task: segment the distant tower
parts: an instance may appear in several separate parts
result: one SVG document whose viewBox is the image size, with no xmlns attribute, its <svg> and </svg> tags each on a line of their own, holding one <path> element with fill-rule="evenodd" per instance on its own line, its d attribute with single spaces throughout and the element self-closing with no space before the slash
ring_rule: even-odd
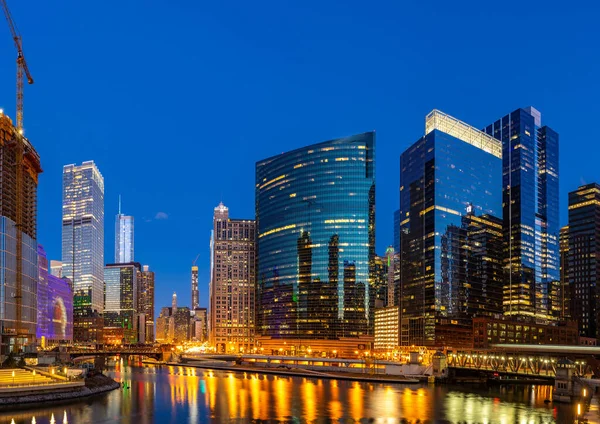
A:
<svg viewBox="0 0 600 424">
<path fill-rule="evenodd" d="M 191 268 L 191 291 L 192 297 L 191 295 L 192 303 L 191 301 L 192 310 L 199 308 L 199 302 L 198 279 L 198 268 L 195 264 Z"/>
<path fill-rule="evenodd" d="M 175 314 L 177 310 L 177 296 L 175 292 L 174 292 L 172 296 L 172 315 L 176 315 Z"/>
<path fill-rule="evenodd" d="M 119 195 L 119 206 L 118 213 L 115 220 L 115 263 L 127 263 L 134 262 L 134 217 L 122 214 L 121 211 L 121 198 Z"/>
</svg>

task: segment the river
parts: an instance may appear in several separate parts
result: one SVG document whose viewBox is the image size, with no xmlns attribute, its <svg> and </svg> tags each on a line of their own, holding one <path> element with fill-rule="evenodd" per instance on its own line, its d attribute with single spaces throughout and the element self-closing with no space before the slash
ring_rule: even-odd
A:
<svg viewBox="0 0 600 424">
<path fill-rule="evenodd" d="M 282 377 L 252 373 L 238 373 L 181 367 L 130 366 L 119 362 L 115 367 L 109 369 L 108 375 L 126 384 L 125 388 L 74 403 L 10 412 L 0 412 L 0 423 L 54 424 L 113 423 L 150 424 L 159 423 L 240 423 L 261 421 L 302 423 L 307 422 L 370 422 L 403 423 L 572 423 L 574 406 L 545 404 L 543 400 L 551 398 L 551 386 L 474 387 L 465 386 L 400 385 L 384 383 L 364 383 L 296 377 Z"/>
</svg>

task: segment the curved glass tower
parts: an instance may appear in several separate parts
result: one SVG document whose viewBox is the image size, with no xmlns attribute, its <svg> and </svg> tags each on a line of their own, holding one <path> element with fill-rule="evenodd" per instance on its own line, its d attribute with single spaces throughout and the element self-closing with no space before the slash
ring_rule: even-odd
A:
<svg viewBox="0 0 600 424">
<path fill-rule="evenodd" d="M 329 141 L 302 148 L 257 162 L 256 167 L 256 204 L 258 267 L 258 322 L 260 335 L 279 339 L 334 340 L 372 335 L 373 298 L 370 288 L 373 282 L 375 253 L 375 185 L 374 160 L 375 132 L 361 134 Z"/>
</svg>

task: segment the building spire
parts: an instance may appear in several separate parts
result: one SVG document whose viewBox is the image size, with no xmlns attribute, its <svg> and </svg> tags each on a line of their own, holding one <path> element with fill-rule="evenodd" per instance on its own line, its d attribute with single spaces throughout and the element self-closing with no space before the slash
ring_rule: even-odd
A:
<svg viewBox="0 0 600 424">
<path fill-rule="evenodd" d="M 118 215 L 121 215 L 121 195 L 119 195 L 118 200 Z"/>
</svg>

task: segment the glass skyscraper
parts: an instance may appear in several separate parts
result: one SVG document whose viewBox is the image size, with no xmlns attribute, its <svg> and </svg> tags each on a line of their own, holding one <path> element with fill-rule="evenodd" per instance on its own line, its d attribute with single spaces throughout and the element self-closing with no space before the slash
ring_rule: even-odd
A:
<svg viewBox="0 0 600 424">
<path fill-rule="evenodd" d="M 492 137 L 442 112 L 435 110 L 426 116 L 425 135 L 405 151 L 400 157 L 400 284 L 397 295 L 401 318 L 401 344 L 434 345 L 452 335 L 444 334 L 442 329 L 454 325 L 468 325 L 473 315 L 501 313 L 502 289 L 501 237 L 502 225 L 498 218 L 502 212 L 501 195 L 501 143 Z"/>
<path fill-rule="evenodd" d="M 134 261 L 134 217 L 122 214 L 121 211 L 121 200 L 119 197 L 119 210 L 115 220 L 115 263 L 128 263 Z"/>
<path fill-rule="evenodd" d="M 62 251 L 63 277 L 71 279 L 74 289 L 74 341 L 99 341 L 98 328 L 102 328 L 100 316 L 104 305 L 104 179 L 93 161 L 87 161 L 79 165 L 66 165 L 63 170 L 62 235 Z"/>
<path fill-rule="evenodd" d="M 487 126 L 484 131 L 502 143 L 503 226 L 504 230 L 506 281 L 504 291 L 504 309 L 506 315 L 531 318 L 542 322 L 559 319 L 562 308 L 558 294 L 560 290 L 559 221 L 558 192 L 559 170 L 558 165 L 559 135 L 550 128 L 541 124 L 541 113 L 532 107 L 518 109 Z"/>
<path fill-rule="evenodd" d="M 369 132 L 305 147 L 257 162 L 256 167 L 256 207 L 258 254 L 258 282 L 259 298 L 257 308 L 260 335 L 264 339 L 303 339 L 293 349 L 304 349 L 311 340 L 337 340 L 344 338 L 372 337 L 373 297 L 371 287 L 374 281 L 375 251 L 375 133 Z M 327 349 L 326 343 L 321 343 L 321 349 L 312 344 L 312 350 Z"/>
<path fill-rule="evenodd" d="M 104 321 L 104 330 L 106 342 L 110 344 L 125 341 L 129 343 L 134 343 L 138 341 L 137 332 L 138 297 L 139 281 L 141 277 L 141 265 L 138 263 L 129 263 L 125 264 L 108 264 L 104 269 L 105 292 Z"/>
</svg>

